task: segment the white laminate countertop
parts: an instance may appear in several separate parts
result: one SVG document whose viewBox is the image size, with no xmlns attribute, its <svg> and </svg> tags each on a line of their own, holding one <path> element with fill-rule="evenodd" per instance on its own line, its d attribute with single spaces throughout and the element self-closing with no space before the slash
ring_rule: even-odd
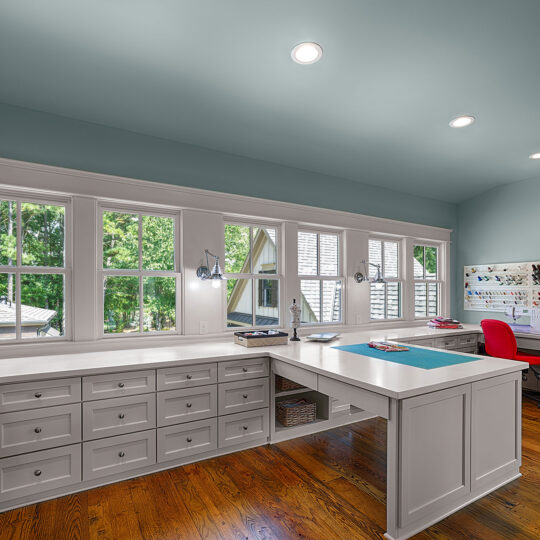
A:
<svg viewBox="0 0 540 540">
<path fill-rule="evenodd" d="M 440 337 L 479 332 L 479 326 L 465 324 L 462 330 L 436 330 L 419 326 L 345 333 L 338 339 L 329 344 L 303 341 L 279 346 L 247 348 L 234 344 L 232 335 L 229 340 L 192 342 L 175 346 L 25 357 L 0 360 L 0 384 L 61 377 L 89 375 L 192 364 L 267 356 L 393 398 L 402 399 L 453 386 L 525 369 L 529 364 L 508 360 L 479 356 L 477 361 L 428 370 L 408 366 L 334 349 L 332 346 L 363 343 L 373 340 L 408 340 L 416 338 Z"/>
</svg>

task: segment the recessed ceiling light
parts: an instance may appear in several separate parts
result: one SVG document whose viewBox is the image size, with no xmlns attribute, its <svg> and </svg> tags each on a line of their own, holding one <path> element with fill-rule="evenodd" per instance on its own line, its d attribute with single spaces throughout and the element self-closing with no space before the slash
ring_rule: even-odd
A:
<svg viewBox="0 0 540 540">
<path fill-rule="evenodd" d="M 291 56 L 293 60 L 297 63 L 302 64 L 312 64 L 316 62 L 321 58 L 322 54 L 322 50 L 321 46 L 316 43 L 310 42 L 305 42 L 299 44 L 293 48 L 291 52 Z"/>
<path fill-rule="evenodd" d="M 540 160 L 540 152 L 537 152 L 530 155 L 529 154 L 529 159 L 536 160 Z"/>
<path fill-rule="evenodd" d="M 450 127 L 455 128 L 459 128 L 466 127 L 472 124 L 475 120 L 474 116 L 468 115 L 463 115 L 465 116 L 460 116 L 453 119 L 449 122 Z"/>
</svg>

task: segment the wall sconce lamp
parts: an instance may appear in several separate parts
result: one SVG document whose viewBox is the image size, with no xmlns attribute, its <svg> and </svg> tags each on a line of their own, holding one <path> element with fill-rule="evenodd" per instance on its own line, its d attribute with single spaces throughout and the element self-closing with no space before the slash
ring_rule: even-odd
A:
<svg viewBox="0 0 540 540">
<path fill-rule="evenodd" d="M 376 288 L 379 289 L 383 288 L 383 287 L 386 282 L 386 280 L 382 277 L 381 266 L 380 264 L 376 264 L 365 260 L 360 261 L 364 266 L 364 273 L 360 272 L 356 272 L 353 277 L 356 283 L 360 283 L 365 282 L 363 281 L 374 283 Z M 370 279 L 369 276 L 367 265 L 373 266 L 377 269 L 377 273 L 375 278 Z"/>
<path fill-rule="evenodd" d="M 224 277 L 219 264 L 219 256 L 217 256 L 205 249 L 206 262 L 206 266 L 202 265 L 197 268 L 196 274 L 202 281 L 210 279 L 212 283 L 212 287 L 217 288 L 221 287 L 221 281 L 228 279 Z M 210 272 L 209 257 L 210 256 L 214 258 L 214 264 Z"/>
</svg>

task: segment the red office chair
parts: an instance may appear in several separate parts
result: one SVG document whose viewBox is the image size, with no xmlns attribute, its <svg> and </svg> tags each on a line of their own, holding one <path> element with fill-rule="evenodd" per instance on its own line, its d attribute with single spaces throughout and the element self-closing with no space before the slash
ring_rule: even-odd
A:
<svg viewBox="0 0 540 540">
<path fill-rule="evenodd" d="M 485 338 L 485 347 L 486 351 L 489 356 L 528 362 L 530 368 L 534 374 L 537 380 L 540 380 L 540 356 L 536 356 L 525 353 L 518 350 L 515 336 L 510 326 L 505 322 L 498 320 L 487 319 L 481 321 L 481 325 Z M 536 396 L 532 395 L 527 392 L 526 394 L 538 403 L 540 409 L 540 399 Z"/>
</svg>

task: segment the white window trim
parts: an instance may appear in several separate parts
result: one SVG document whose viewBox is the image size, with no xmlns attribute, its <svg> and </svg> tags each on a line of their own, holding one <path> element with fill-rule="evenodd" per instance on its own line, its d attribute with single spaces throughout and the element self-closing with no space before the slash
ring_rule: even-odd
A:
<svg viewBox="0 0 540 540">
<path fill-rule="evenodd" d="M 17 205 L 16 222 L 17 234 L 16 238 L 17 254 L 16 265 L 0 265 L 0 273 L 13 274 L 15 278 L 16 324 L 16 337 L 11 339 L 0 339 L 0 345 L 31 344 L 36 342 L 40 343 L 47 342 L 63 342 L 72 340 L 72 255 L 73 251 L 72 236 L 72 225 L 71 198 L 45 194 L 34 194 L 18 190 L 0 190 L 0 199 L 16 201 Z M 59 274 L 64 276 L 64 335 L 56 337 L 23 338 L 21 334 L 21 302 L 16 301 L 21 292 L 20 278 L 21 274 Z M 22 216 L 20 210 L 21 202 L 37 204 L 64 206 L 64 267 L 50 267 L 22 266 L 22 239 L 20 233 L 22 226 Z"/>
<path fill-rule="evenodd" d="M 98 228 L 97 255 L 98 268 L 96 273 L 97 285 L 97 315 L 96 326 L 99 339 L 120 339 L 133 338 L 138 339 L 153 336 L 173 336 L 182 334 L 183 322 L 183 307 L 181 302 L 182 276 L 180 269 L 180 246 L 182 232 L 180 226 L 180 210 L 167 212 L 160 208 L 154 208 L 147 206 L 127 205 L 110 205 L 102 202 L 98 204 L 98 215 L 97 224 Z M 137 214 L 139 219 L 138 238 L 139 269 L 103 269 L 103 216 L 104 212 L 112 212 Z M 139 331 L 126 333 L 104 333 L 104 288 L 105 278 L 110 275 L 115 276 L 139 276 Z M 174 271 L 142 270 L 142 219 L 144 215 L 148 216 L 170 218 L 174 219 L 175 233 L 174 247 L 175 251 Z M 144 306 L 143 277 L 173 277 L 176 281 L 176 303 L 175 307 L 176 317 L 175 324 L 177 329 L 168 331 L 144 331 Z"/>
<path fill-rule="evenodd" d="M 301 327 L 311 327 L 342 326 L 346 325 L 345 316 L 347 312 L 346 300 L 347 296 L 346 291 L 346 280 L 344 274 L 344 263 L 346 248 L 344 244 L 344 230 L 339 230 L 300 226 L 297 231 L 297 235 L 303 232 L 308 233 L 317 234 L 317 275 L 303 275 L 298 273 L 298 261 L 296 268 L 299 287 L 301 287 L 301 281 L 304 280 L 320 281 L 320 312 L 322 317 L 323 305 L 323 281 L 341 281 L 341 296 L 340 317 L 339 321 L 323 322 L 325 321 L 306 323 L 301 323 Z M 320 234 L 327 235 L 334 235 L 338 237 L 338 275 L 334 276 L 320 275 Z M 298 297 L 301 297 L 301 288 L 299 288 Z M 298 253 L 298 245 L 296 248 Z"/>
<path fill-rule="evenodd" d="M 235 218 L 229 219 L 224 215 L 223 230 L 223 239 L 225 239 L 225 226 L 228 225 L 250 227 L 250 244 L 249 253 L 251 270 L 253 270 L 252 245 L 253 240 L 251 231 L 255 228 L 270 228 L 276 230 L 276 274 L 263 274 L 268 279 L 277 280 L 279 284 L 278 287 L 278 323 L 274 325 L 259 325 L 231 327 L 227 326 L 228 309 L 226 296 L 227 292 L 227 288 L 223 286 L 225 299 L 224 303 L 225 309 L 225 331 L 229 333 L 233 332 L 244 331 L 283 328 L 283 322 L 281 319 L 283 295 L 283 282 L 281 248 L 281 224 L 273 222 L 265 222 L 254 220 L 246 220 Z M 251 279 L 252 292 L 251 296 L 252 304 L 252 323 L 256 323 L 256 280 L 261 279 L 261 274 L 249 273 L 225 273 L 225 260 L 223 260 L 222 268 L 227 279 Z"/>
<path fill-rule="evenodd" d="M 384 243 L 381 247 L 381 274 L 387 283 L 397 283 L 401 284 L 400 289 L 400 316 L 395 318 L 390 318 L 386 317 L 381 319 L 371 319 L 371 288 L 369 296 L 370 300 L 369 307 L 369 314 L 368 314 L 370 323 L 398 322 L 406 320 L 404 313 L 405 313 L 405 305 L 406 297 L 404 289 L 405 280 L 404 277 L 403 260 L 404 244 L 402 239 L 394 237 L 377 235 L 369 235 L 368 242 L 368 247 L 370 240 L 377 240 L 383 242 L 393 242 L 398 244 L 398 278 L 388 278 L 384 276 Z M 385 286 L 385 315 L 387 312 L 386 302 L 387 290 Z M 368 255 L 366 259 L 369 263 L 369 247 L 368 248 Z M 367 270 L 369 278 L 370 269 L 368 264 Z"/>
</svg>

